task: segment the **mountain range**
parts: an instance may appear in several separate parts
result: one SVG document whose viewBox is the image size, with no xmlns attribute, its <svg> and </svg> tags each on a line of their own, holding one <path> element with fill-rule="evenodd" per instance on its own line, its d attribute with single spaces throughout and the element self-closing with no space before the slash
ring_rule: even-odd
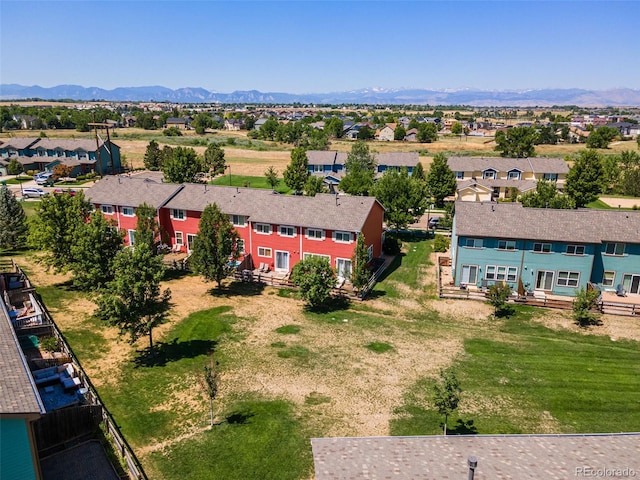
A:
<svg viewBox="0 0 640 480">
<path fill-rule="evenodd" d="M 533 106 L 545 107 L 556 105 L 597 106 L 640 106 L 640 90 L 621 88 L 605 90 L 573 89 L 547 89 L 513 90 L 506 91 L 471 89 L 446 90 L 405 88 L 397 89 L 370 88 L 341 92 L 297 94 L 278 92 L 262 92 L 255 90 L 219 93 L 196 87 L 172 89 L 161 86 L 121 87 L 110 90 L 94 87 L 85 87 L 77 85 L 60 85 L 52 87 L 26 86 L 15 84 L 0 84 L 0 100 L 38 99 L 49 100 L 69 99 L 73 100 L 140 101 L 149 101 L 183 103 L 247 103 L 290 104 L 294 103 L 313 104 L 384 104 L 510 106 L 516 107 Z"/>
</svg>

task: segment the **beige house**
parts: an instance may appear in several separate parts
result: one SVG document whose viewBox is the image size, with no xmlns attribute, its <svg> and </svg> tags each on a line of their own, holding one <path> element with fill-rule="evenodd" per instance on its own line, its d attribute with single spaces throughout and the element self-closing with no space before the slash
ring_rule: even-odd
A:
<svg viewBox="0 0 640 480">
<path fill-rule="evenodd" d="M 484 201 L 508 198 L 515 187 L 518 193 L 522 193 L 535 189 L 538 181 L 543 179 L 556 182 L 558 190 L 562 191 L 569 168 L 564 159 L 539 157 L 527 158 L 506 158 L 498 157 L 494 158 L 474 157 L 452 157 L 448 159 L 448 167 L 455 173 L 458 184 L 458 198 L 465 201 Z"/>
<path fill-rule="evenodd" d="M 396 124 L 386 124 L 383 128 L 378 131 L 377 138 L 380 141 L 394 141 L 394 134 L 396 126 Z"/>
</svg>

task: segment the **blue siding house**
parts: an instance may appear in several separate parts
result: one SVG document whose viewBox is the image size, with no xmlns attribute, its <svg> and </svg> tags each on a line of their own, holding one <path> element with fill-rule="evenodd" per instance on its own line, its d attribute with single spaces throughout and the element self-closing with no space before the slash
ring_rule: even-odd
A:
<svg viewBox="0 0 640 480">
<path fill-rule="evenodd" d="M 452 269 L 455 285 L 485 287 L 502 281 L 520 293 L 539 291 L 557 295 L 575 296 L 580 289 L 590 283 L 603 290 L 615 290 L 619 286 L 631 295 L 640 295 L 640 212 L 632 211 L 580 209 L 576 210 L 564 210 L 525 208 L 519 203 L 480 203 L 458 201 L 456 205 L 451 244 Z"/>
<path fill-rule="evenodd" d="M 101 175 L 121 173 L 122 169 L 120 149 L 116 144 L 109 142 L 81 139 L 17 138 L 12 138 L 0 144 L 0 158 L 5 161 L 15 158 L 23 165 L 24 170 L 52 171 L 57 164 L 64 164 L 72 168 L 70 176 L 75 177 L 79 175 L 94 172 Z"/>
</svg>

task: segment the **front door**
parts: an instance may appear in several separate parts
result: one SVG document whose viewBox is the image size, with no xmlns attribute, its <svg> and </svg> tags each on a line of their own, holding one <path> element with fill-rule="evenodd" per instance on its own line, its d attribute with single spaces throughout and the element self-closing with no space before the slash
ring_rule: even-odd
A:
<svg viewBox="0 0 640 480">
<path fill-rule="evenodd" d="M 623 288 L 627 293 L 636 294 L 640 294 L 640 275 L 626 274 L 623 277 Z"/>
<path fill-rule="evenodd" d="M 283 251 L 276 251 L 275 269 L 281 271 L 289 271 L 289 252 Z"/>
<path fill-rule="evenodd" d="M 537 271 L 536 289 L 540 290 L 551 291 L 553 288 L 553 283 L 554 271 Z"/>
</svg>

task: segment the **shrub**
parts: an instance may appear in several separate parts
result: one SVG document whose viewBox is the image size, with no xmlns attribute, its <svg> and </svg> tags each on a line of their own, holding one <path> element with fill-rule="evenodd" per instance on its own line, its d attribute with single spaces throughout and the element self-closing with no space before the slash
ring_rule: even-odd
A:
<svg viewBox="0 0 640 480">
<path fill-rule="evenodd" d="M 576 297 L 573 303 L 573 318 L 579 326 L 584 327 L 591 325 L 599 325 L 600 323 L 599 315 L 598 315 L 592 311 L 596 308 L 600 292 L 597 290 L 588 290 L 581 288 Z"/>
<path fill-rule="evenodd" d="M 53 337 L 45 337 L 40 339 L 40 344 L 45 351 L 50 353 L 58 351 L 59 345 L 58 347 L 58 342 L 57 338 Z"/>
<path fill-rule="evenodd" d="M 434 251 L 439 252 L 446 252 L 449 247 L 450 243 L 450 240 L 446 237 L 439 234 L 435 236 L 434 245 Z"/>
<path fill-rule="evenodd" d="M 163 135 L 168 136 L 182 136 L 182 132 L 180 131 L 178 127 L 173 126 L 163 130 Z"/>
<path fill-rule="evenodd" d="M 384 241 L 382 249 L 385 254 L 390 255 L 396 255 L 400 253 L 400 245 L 397 239 L 387 236 Z"/>
<path fill-rule="evenodd" d="M 232 137 L 228 137 L 226 141 L 227 145 L 235 145 L 236 143 L 236 139 Z"/>
</svg>

